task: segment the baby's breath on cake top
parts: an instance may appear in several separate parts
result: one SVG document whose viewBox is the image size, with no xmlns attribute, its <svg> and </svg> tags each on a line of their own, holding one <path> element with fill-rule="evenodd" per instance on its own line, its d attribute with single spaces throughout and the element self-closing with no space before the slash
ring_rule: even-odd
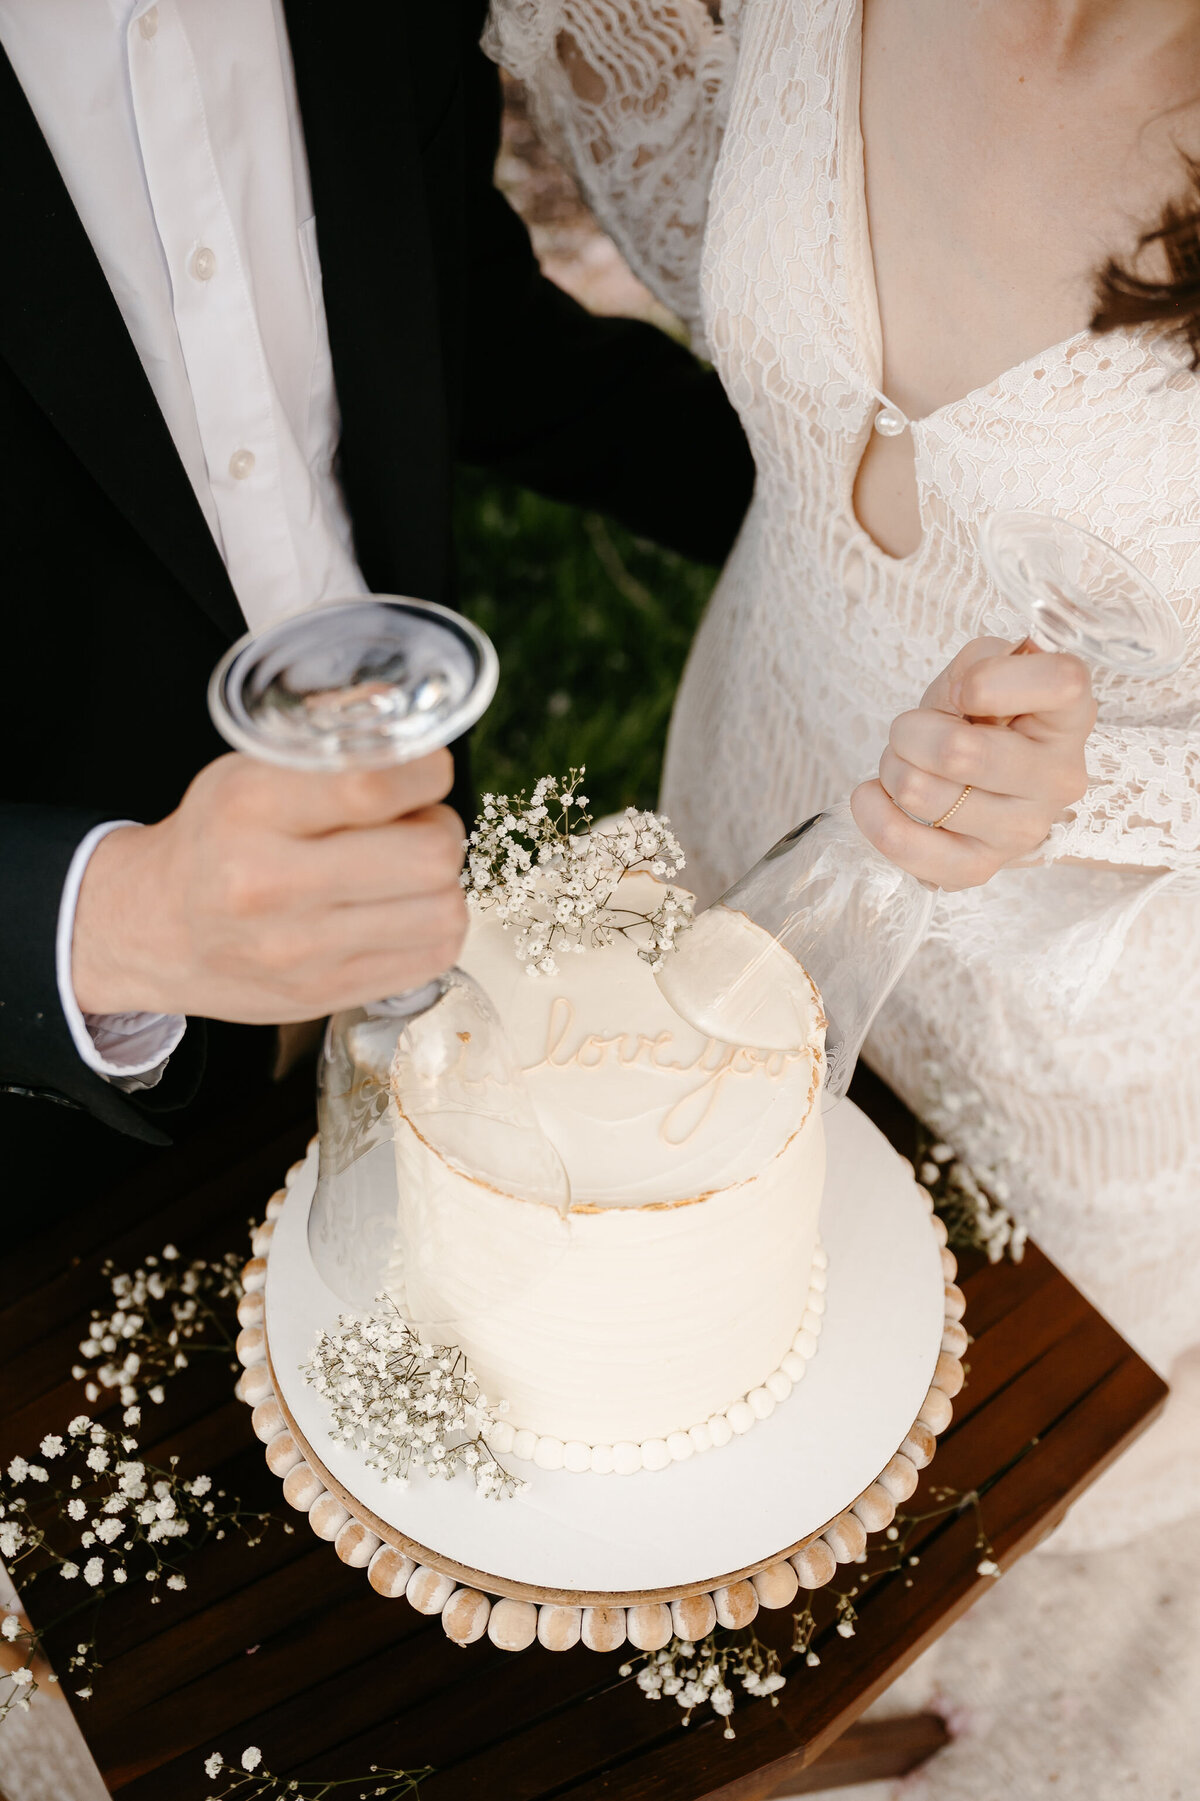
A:
<svg viewBox="0 0 1200 1801">
<path fill-rule="evenodd" d="M 617 887 L 624 874 L 638 871 L 668 882 L 685 866 L 681 848 L 664 817 L 630 807 L 614 824 L 595 831 L 587 797 L 579 791 L 586 769 L 572 769 L 566 779 L 546 775 L 537 782 L 531 796 L 525 790 L 509 795 L 484 794 L 482 810 L 466 843 L 466 866 L 461 878 L 470 910 L 492 912 L 506 930 L 515 929 L 515 952 L 531 977 L 557 974 L 556 956 L 604 947 L 620 936 L 633 938 L 640 956 L 657 970 L 679 931 L 692 921 L 693 897 L 668 886 L 660 904 L 650 912 L 625 905 Z"/>
</svg>

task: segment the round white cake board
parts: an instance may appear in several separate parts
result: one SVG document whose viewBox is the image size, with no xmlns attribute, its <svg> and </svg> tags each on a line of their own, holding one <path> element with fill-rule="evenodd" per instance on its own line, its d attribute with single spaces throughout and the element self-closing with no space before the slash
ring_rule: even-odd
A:
<svg viewBox="0 0 1200 1801">
<path fill-rule="evenodd" d="M 828 1170 L 820 1227 L 829 1258 L 827 1308 L 818 1348 L 804 1379 L 773 1415 L 727 1446 L 656 1472 L 626 1476 L 544 1472 L 530 1463 L 503 1460 L 531 1484 L 522 1496 L 500 1504 L 483 1501 L 465 1475 L 444 1483 L 416 1475 L 405 1489 L 382 1481 L 358 1454 L 330 1440 L 326 1406 L 300 1374 L 321 1329 L 334 1325 L 342 1306 L 316 1273 L 307 1248 L 307 1219 L 315 1182 L 315 1149 L 293 1182 L 272 1236 L 265 1291 L 265 1324 L 276 1391 L 318 1461 L 348 1495 L 418 1547 L 506 1586 L 609 1595 L 702 1590 L 729 1573 L 766 1563 L 827 1524 L 868 1488 L 901 1445 L 927 1395 L 944 1331 L 944 1274 L 928 1211 L 907 1164 L 859 1109 L 845 1100 L 827 1114 Z"/>
</svg>

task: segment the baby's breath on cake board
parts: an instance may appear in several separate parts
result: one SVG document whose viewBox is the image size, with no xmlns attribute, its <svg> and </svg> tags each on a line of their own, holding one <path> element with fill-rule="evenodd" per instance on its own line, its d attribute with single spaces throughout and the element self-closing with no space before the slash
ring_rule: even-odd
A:
<svg viewBox="0 0 1200 1801">
<path fill-rule="evenodd" d="M 332 1419 L 331 1438 L 362 1454 L 365 1464 L 402 1488 L 415 1471 L 449 1481 L 461 1470 L 469 1473 L 483 1498 L 505 1500 L 523 1492 L 529 1485 L 509 1472 L 489 1449 L 485 1434 L 504 1408 L 481 1393 L 461 1350 L 422 1341 L 386 1294 L 379 1296 L 373 1309 L 343 1314 L 333 1331 L 322 1331 L 303 1375 L 326 1402 Z"/>
<path fill-rule="evenodd" d="M 682 851 L 665 818 L 632 807 L 602 831 L 594 831 L 587 796 L 579 791 L 586 769 L 571 769 L 566 779 L 543 776 L 529 795 L 525 789 L 510 795 L 484 794 L 481 812 L 465 844 L 466 864 L 461 878 L 470 911 L 491 913 L 507 930 L 515 929 L 514 951 L 531 977 L 557 974 L 557 957 L 609 945 L 622 935 L 637 942 L 639 954 L 656 970 L 693 914 L 692 896 L 668 887 L 656 909 L 643 912 L 623 904 L 617 887 L 623 875 L 637 871 L 667 882 L 685 866 Z"/>
</svg>

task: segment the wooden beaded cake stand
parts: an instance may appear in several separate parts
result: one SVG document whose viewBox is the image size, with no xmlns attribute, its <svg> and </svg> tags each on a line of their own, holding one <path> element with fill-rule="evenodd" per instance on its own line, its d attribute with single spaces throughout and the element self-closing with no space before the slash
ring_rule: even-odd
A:
<svg viewBox="0 0 1200 1801">
<path fill-rule="evenodd" d="M 906 1164 L 851 1102 L 843 1102 L 827 1118 L 830 1158 L 821 1229 L 830 1257 L 828 1310 L 819 1350 L 804 1381 L 774 1413 L 733 1444 L 669 1469 L 630 1477 L 549 1472 L 522 1463 L 530 1490 L 515 1501 L 485 1506 L 465 1480 L 386 1487 L 358 1454 L 330 1439 L 322 1404 L 299 1373 L 319 1330 L 334 1323 L 340 1307 L 317 1275 L 307 1251 L 307 1216 L 315 1179 L 315 1141 L 269 1202 L 244 1273 L 237 1394 L 253 1409 L 253 1427 L 287 1499 L 348 1566 L 364 1568 L 374 1590 L 441 1619 L 448 1638 L 463 1645 L 487 1636 L 501 1649 L 589 1647 L 659 1649 L 674 1635 L 698 1641 L 718 1625 L 735 1628 L 830 1581 L 837 1566 L 863 1556 L 868 1533 L 884 1531 L 930 1461 L 963 1380 L 964 1301 L 943 1226 Z"/>
</svg>

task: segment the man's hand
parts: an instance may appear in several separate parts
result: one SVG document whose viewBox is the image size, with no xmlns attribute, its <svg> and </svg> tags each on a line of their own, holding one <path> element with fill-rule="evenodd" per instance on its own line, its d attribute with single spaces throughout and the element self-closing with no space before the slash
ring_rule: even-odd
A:
<svg viewBox="0 0 1200 1801">
<path fill-rule="evenodd" d="M 927 691 L 920 708 L 897 717 L 880 763 L 879 778 L 854 790 L 851 809 L 861 830 L 887 857 L 926 883 L 949 891 L 985 884 L 997 870 L 1030 855 L 1042 842 L 1061 811 L 1082 797 L 1088 784 L 1083 750 L 1097 714 L 1086 666 L 1076 657 L 1030 650 L 1017 655 L 1003 639 L 977 639 L 966 646 Z M 972 789 L 944 828 L 930 826 L 953 806 L 968 783 Z"/>
<path fill-rule="evenodd" d="M 306 1020 L 423 984 L 453 964 L 465 935 L 466 907 L 459 880 L 463 825 L 441 802 L 452 784 L 452 757 L 442 750 L 421 760 L 382 771 L 325 774 L 276 768 L 234 753 L 202 769 L 175 812 L 154 826 L 118 829 L 101 841 L 87 866 L 76 911 L 71 970 L 76 997 L 85 1014 L 138 1011 L 197 1015 L 252 1024 Z"/>
</svg>

